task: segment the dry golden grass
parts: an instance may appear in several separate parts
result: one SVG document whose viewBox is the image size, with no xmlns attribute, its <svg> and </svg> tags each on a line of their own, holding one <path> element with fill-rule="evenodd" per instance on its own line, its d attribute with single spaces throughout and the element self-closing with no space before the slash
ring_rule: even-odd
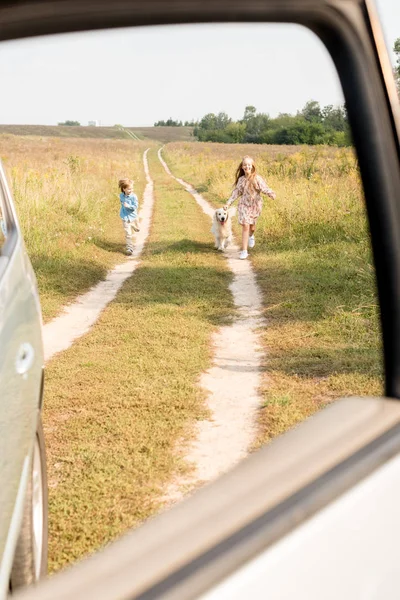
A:
<svg viewBox="0 0 400 600">
<path fill-rule="evenodd" d="M 47 320 L 57 314 L 61 307 L 104 277 L 109 269 L 124 258 L 124 235 L 119 216 L 119 200 L 118 179 L 127 175 L 135 180 L 135 188 L 140 201 L 145 183 L 142 160 L 143 153 L 148 144 L 133 141 L 20 137 L 0 134 L 0 155 L 5 166 L 16 204 L 27 248 L 37 276 L 44 319 Z"/>
<path fill-rule="evenodd" d="M 379 319 L 373 267 L 362 190 L 356 161 L 352 150 L 327 147 L 289 147 L 275 146 L 173 143 L 166 146 L 164 155 L 173 173 L 189 181 L 215 205 L 222 205 L 231 193 L 235 170 L 243 155 L 248 154 L 256 159 L 257 168 L 277 194 L 276 202 L 265 199 L 263 212 L 257 225 L 256 247 L 250 252 L 262 293 L 267 326 L 262 334 L 266 352 L 262 390 L 264 404 L 259 416 L 260 434 L 256 444 L 261 444 L 286 430 L 336 398 L 346 395 L 379 395 L 383 390 Z M 236 233 L 240 238 L 240 226 L 235 226 Z"/>
</svg>

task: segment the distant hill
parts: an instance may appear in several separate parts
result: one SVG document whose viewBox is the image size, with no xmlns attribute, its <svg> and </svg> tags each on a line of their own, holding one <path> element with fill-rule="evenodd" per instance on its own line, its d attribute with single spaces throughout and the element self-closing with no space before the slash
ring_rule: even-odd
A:
<svg viewBox="0 0 400 600">
<path fill-rule="evenodd" d="M 58 126 L 36 125 L 0 125 L 0 134 L 8 133 L 8 134 L 24 136 L 60 137 L 87 138 L 110 138 L 125 139 L 129 137 L 126 133 L 114 127 L 74 126 Z"/>
<path fill-rule="evenodd" d="M 126 131 L 130 131 L 140 138 L 147 138 L 165 143 L 171 141 L 189 141 L 195 139 L 192 137 L 193 127 L 129 127 L 125 128 L 109 127 L 81 126 L 58 126 L 36 125 L 0 125 L 0 134 L 9 134 L 22 136 L 26 136 L 88 138 L 101 138 L 130 139 L 131 137 Z"/>
<path fill-rule="evenodd" d="M 126 127 L 126 129 L 131 131 L 140 137 L 142 137 L 158 141 L 165 143 L 175 141 L 194 141 L 193 132 L 194 127 L 184 126 L 179 127 L 167 126 L 160 126 L 158 127 Z"/>
</svg>

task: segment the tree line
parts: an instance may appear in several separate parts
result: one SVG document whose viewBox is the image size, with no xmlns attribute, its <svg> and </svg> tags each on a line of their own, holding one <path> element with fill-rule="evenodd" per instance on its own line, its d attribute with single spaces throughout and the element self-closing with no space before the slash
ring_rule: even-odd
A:
<svg viewBox="0 0 400 600">
<path fill-rule="evenodd" d="M 182 122 L 183 121 L 174 120 L 171 118 L 167 119 L 169 120 L 161 120 L 154 123 L 154 127 L 163 126 L 181 127 L 182 126 L 196 126 L 197 122 L 193 120 L 192 121 L 188 121 Z"/>
<path fill-rule="evenodd" d="M 207 114 L 198 121 L 181 121 L 172 119 L 156 121 L 154 127 L 163 126 L 179 127 L 184 125 L 194 127 L 193 134 L 199 141 L 205 141 L 229 143 L 299 144 L 327 144 L 343 146 L 351 144 L 346 111 L 344 106 L 335 107 L 331 105 L 322 108 L 317 101 L 311 100 L 295 115 L 281 113 L 275 118 L 271 118 L 267 113 L 258 113 L 256 107 L 250 105 L 245 108 L 243 118 L 237 121 L 232 120 L 225 112 Z"/>
<path fill-rule="evenodd" d="M 323 107 L 315 100 L 309 100 L 302 110 L 295 115 L 283 113 L 272 119 L 268 114 L 258 112 L 254 106 L 246 106 L 242 120 L 234 121 L 224 112 L 218 114 L 210 113 L 204 116 L 194 128 L 194 136 L 200 141 L 207 141 L 233 143 L 291 144 L 326 144 L 340 146 L 352 145 L 346 110 L 344 106 L 335 107 L 331 105 Z"/>
</svg>

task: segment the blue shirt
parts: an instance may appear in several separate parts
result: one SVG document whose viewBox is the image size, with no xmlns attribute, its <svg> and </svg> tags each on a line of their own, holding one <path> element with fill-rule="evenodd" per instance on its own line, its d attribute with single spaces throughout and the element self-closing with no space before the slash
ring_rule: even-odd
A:
<svg viewBox="0 0 400 600">
<path fill-rule="evenodd" d="M 138 216 L 137 214 L 138 206 L 138 199 L 135 194 L 127 195 L 121 192 L 120 197 L 121 206 L 120 213 L 120 217 L 125 221 L 130 222 L 136 220 Z M 123 206 L 126 202 L 130 206 L 128 207 Z"/>
</svg>

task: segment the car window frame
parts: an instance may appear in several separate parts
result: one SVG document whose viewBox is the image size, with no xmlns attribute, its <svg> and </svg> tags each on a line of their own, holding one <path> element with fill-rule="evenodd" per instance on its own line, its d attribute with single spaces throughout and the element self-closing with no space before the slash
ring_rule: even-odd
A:
<svg viewBox="0 0 400 600">
<path fill-rule="evenodd" d="M 175 0 L 174 4 L 159 0 L 148 0 L 145 4 L 135 0 L 119 0 L 118 4 L 107 4 L 106 0 L 73 0 L 69 2 L 49 0 L 13 0 L 5 7 L 0 7 L 1 32 L 0 41 L 40 35 L 121 27 L 186 23 L 269 22 L 291 23 L 302 25 L 314 32 L 326 47 L 336 67 L 342 86 L 362 177 L 375 266 L 379 301 L 384 360 L 385 396 L 400 398 L 400 277 L 400 229 L 396 226 L 400 221 L 400 193 L 399 150 L 400 110 L 393 111 L 393 97 L 384 83 L 388 78 L 387 68 L 383 74 L 380 57 L 387 55 L 384 63 L 388 62 L 387 50 L 381 44 L 378 51 L 376 39 L 380 27 L 371 14 L 371 0 L 362 0 L 285 0 L 284 4 L 275 1 L 253 0 L 250 4 L 229 0 L 205 0 L 201 3 L 191 0 Z M 380 196 L 381 202 L 374 202 Z"/>
</svg>

